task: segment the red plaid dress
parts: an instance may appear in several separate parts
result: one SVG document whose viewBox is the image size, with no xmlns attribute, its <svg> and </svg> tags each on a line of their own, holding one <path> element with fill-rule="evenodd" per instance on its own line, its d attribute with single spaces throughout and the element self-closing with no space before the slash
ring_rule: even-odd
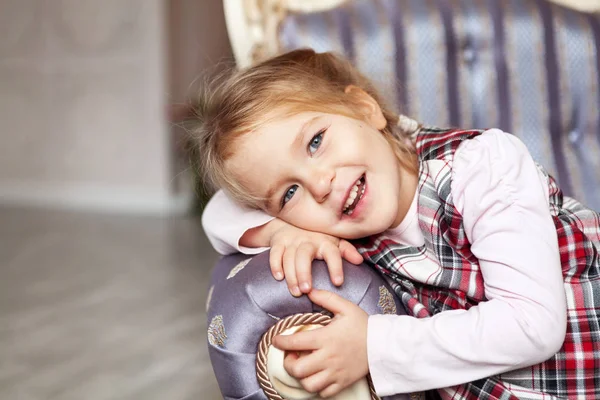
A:
<svg viewBox="0 0 600 400">
<path fill-rule="evenodd" d="M 454 206 L 451 191 L 451 172 L 454 153 L 463 141 L 480 135 L 482 131 L 443 130 L 424 128 L 417 133 L 415 141 L 420 160 L 418 210 L 420 227 L 425 237 L 425 247 L 417 248 L 399 244 L 383 236 L 373 236 L 356 243 L 366 261 L 377 268 L 390 282 L 409 313 L 418 318 L 426 318 L 445 310 L 468 309 L 485 300 L 483 278 L 477 260 L 472 254 L 463 226 L 462 217 Z M 598 252 L 600 248 L 600 215 L 572 199 L 563 196 L 555 181 L 540 167 L 549 180 L 550 211 L 557 229 L 567 302 L 567 334 L 562 348 L 556 355 L 541 364 L 439 391 L 444 399 L 529 399 L 577 398 L 600 399 L 600 258 Z M 438 260 L 442 268 L 441 275 L 434 286 L 408 279 L 397 266 L 424 251 Z M 446 161 L 441 171 L 436 170 L 434 181 L 431 169 L 433 159 Z"/>
</svg>

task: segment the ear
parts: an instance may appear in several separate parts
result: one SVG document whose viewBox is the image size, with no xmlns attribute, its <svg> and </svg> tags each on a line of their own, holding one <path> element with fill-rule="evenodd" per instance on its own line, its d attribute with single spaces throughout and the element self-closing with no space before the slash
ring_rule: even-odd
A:
<svg viewBox="0 0 600 400">
<path fill-rule="evenodd" d="M 380 130 L 384 129 L 387 125 L 387 121 L 378 102 L 361 88 L 353 85 L 348 85 L 345 89 L 346 94 L 353 97 L 353 100 L 360 106 L 365 121 L 377 129 Z"/>
</svg>

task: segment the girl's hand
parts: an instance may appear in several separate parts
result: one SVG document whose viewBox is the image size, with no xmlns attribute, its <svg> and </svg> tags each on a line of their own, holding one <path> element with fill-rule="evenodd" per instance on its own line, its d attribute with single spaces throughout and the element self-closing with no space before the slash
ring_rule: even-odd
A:
<svg viewBox="0 0 600 400">
<path fill-rule="evenodd" d="M 345 240 L 321 233 L 304 230 L 283 222 L 272 234 L 270 238 L 270 264 L 273 275 L 278 281 L 285 278 L 292 295 L 297 296 L 310 292 L 312 287 L 312 279 L 311 275 L 312 263 L 314 259 L 326 260 L 331 280 L 336 286 L 340 286 L 343 282 L 342 258 L 359 265 L 364 259 L 352 244 Z"/>
<path fill-rule="evenodd" d="M 284 368 L 292 376 L 299 380 L 304 389 L 312 393 L 318 393 L 322 397 L 331 397 L 368 375 L 367 336 L 368 315 L 360 308 L 351 302 L 333 293 L 320 290 L 314 290 L 309 293 L 310 300 L 334 313 L 335 317 L 329 325 L 315 330 L 296 333 L 292 335 L 284 335 L 276 336 L 273 340 L 273 345 L 281 350 L 289 352 L 284 359 Z M 308 355 L 297 355 L 308 351 Z"/>
</svg>

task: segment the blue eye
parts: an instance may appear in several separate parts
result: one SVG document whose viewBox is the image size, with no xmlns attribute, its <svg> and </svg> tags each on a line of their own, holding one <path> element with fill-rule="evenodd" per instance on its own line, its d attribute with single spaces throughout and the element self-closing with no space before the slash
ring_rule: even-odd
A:
<svg viewBox="0 0 600 400">
<path fill-rule="evenodd" d="M 315 153 L 318 149 L 322 143 L 325 130 L 322 130 L 319 132 L 314 136 L 313 137 L 309 143 L 308 148 L 308 150 L 311 155 Z"/>
<path fill-rule="evenodd" d="M 298 188 L 298 185 L 292 185 L 286 192 L 283 197 L 282 199 L 281 206 L 283 208 L 287 202 L 291 200 Z"/>
</svg>

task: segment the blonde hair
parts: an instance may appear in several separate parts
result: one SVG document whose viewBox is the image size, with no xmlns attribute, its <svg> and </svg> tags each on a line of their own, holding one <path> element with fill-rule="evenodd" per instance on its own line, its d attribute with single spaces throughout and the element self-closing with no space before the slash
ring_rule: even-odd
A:
<svg viewBox="0 0 600 400">
<path fill-rule="evenodd" d="M 192 160 L 202 175 L 204 182 L 214 189 L 222 188 L 241 204 L 255 208 L 263 208 L 264 199 L 254 196 L 249 189 L 243 187 L 226 168 L 226 161 L 234 154 L 237 139 L 253 131 L 270 118 L 287 116 L 300 112 L 324 112 L 360 119 L 359 105 L 355 97 L 345 94 L 346 88 L 351 85 L 358 87 L 368 94 L 378 103 L 387 122 L 387 126 L 382 131 L 395 153 L 401 166 L 407 170 L 416 173 L 417 157 L 408 135 L 397 128 L 399 114 L 386 107 L 382 98 L 367 79 L 362 75 L 347 61 L 331 53 L 317 53 L 308 48 L 289 52 L 263 62 L 248 69 L 234 73 L 207 86 L 197 103 L 193 106 L 190 130 L 193 150 Z"/>
</svg>

